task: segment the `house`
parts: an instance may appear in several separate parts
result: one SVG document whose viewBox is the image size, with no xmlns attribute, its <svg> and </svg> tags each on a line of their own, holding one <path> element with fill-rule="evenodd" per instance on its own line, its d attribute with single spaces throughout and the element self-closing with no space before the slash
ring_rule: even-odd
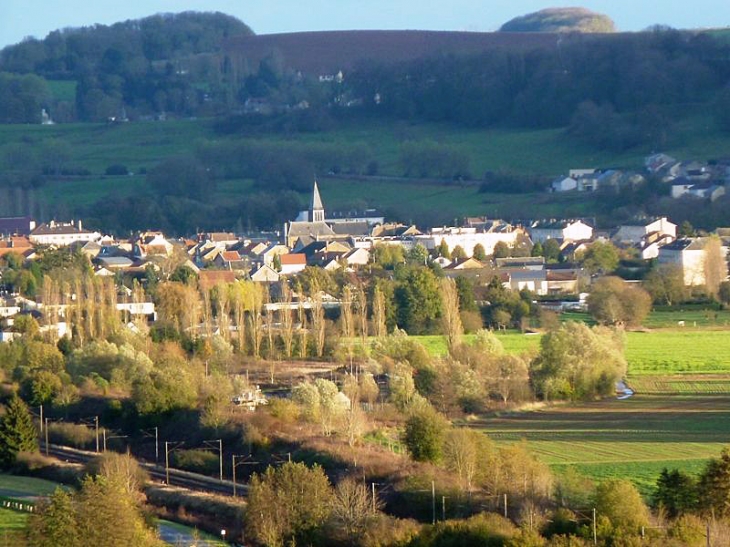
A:
<svg viewBox="0 0 730 547">
<path fill-rule="evenodd" d="M 497 244 L 501 242 L 512 248 L 518 245 L 519 241 L 524 237 L 524 232 L 521 228 L 513 226 L 503 221 L 494 221 L 485 225 L 480 229 L 474 226 L 433 228 L 429 233 L 414 236 L 413 241 L 422 245 L 429 250 L 436 249 L 445 243 L 451 253 L 456 246 L 461 247 L 468 256 L 472 256 L 476 245 L 481 245 L 487 255 L 492 255 Z"/>
<path fill-rule="evenodd" d="M 636 219 L 635 221 L 620 225 L 618 229 L 611 239 L 616 243 L 621 244 L 630 244 L 639 245 L 653 234 L 655 234 L 654 239 L 661 237 L 668 236 L 676 239 L 677 225 L 671 222 L 665 217 L 654 217 L 652 218 Z"/>
<path fill-rule="evenodd" d="M 649 156 L 645 158 L 644 163 L 645 167 L 649 173 L 653 174 L 658 172 L 670 165 L 674 164 L 677 160 L 672 157 L 662 153 L 658 153 Z"/>
<path fill-rule="evenodd" d="M 30 217 L 27 216 L 23 217 L 6 217 L 0 218 L 0 235 L 9 236 L 17 235 L 28 236 L 36 227 L 36 222 Z"/>
<path fill-rule="evenodd" d="M 299 253 L 291 253 L 279 255 L 280 269 L 280 275 L 289 275 L 298 273 L 304 270 L 307 264 L 307 259 L 305 254 Z"/>
<path fill-rule="evenodd" d="M 272 268 L 266 265 L 263 265 L 258 268 L 254 270 L 250 273 L 250 278 L 252 281 L 268 283 L 274 283 L 279 282 L 280 276 L 278 272 Z"/>
<path fill-rule="evenodd" d="M 139 258 L 144 258 L 151 255 L 168 257 L 172 255 L 174 247 L 172 243 L 165 238 L 162 232 L 141 232 L 133 243 L 133 255 Z"/>
<path fill-rule="evenodd" d="M 115 256 L 113 257 L 96 257 L 95 262 L 105 269 L 114 272 L 127 270 L 135 263 L 129 258 L 121 256 Z"/>
<path fill-rule="evenodd" d="M 79 242 L 97 241 L 101 238 L 101 234 L 95 231 L 93 232 L 83 229 L 81 220 L 76 224 L 72 221 L 68 223 L 58 222 L 53 220 L 48 223 L 44 223 L 35 228 L 29 235 L 29 240 L 36 245 L 46 245 L 60 247 L 71 245 L 72 243 Z"/>
<path fill-rule="evenodd" d="M 237 395 L 232 398 L 231 401 L 235 405 L 244 407 L 247 410 L 252 412 L 260 405 L 265 405 L 269 403 L 258 384 L 254 387 L 249 387 L 244 389 Z"/>
<path fill-rule="evenodd" d="M 708 182 L 704 183 L 699 183 L 692 186 L 688 191 L 689 195 L 703 199 L 708 199 L 712 202 L 725 195 L 725 187 Z"/>
<path fill-rule="evenodd" d="M 259 255 L 259 259 L 266 265 L 272 267 L 274 266 L 275 259 L 277 256 L 280 260 L 283 255 L 289 254 L 289 249 L 287 246 L 280 244 L 273 244 L 268 247 Z"/>
<path fill-rule="evenodd" d="M 354 210 L 342 212 L 332 212 L 324 221 L 334 228 L 336 224 L 345 223 L 350 223 L 354 222 L 359 223 L 364 223 L 371 227 L 384 224 L 385 218 L 383 214 L 375 209 L 366 209 L 363 211 Z"/>
<path fill-rule="evenodd" d="M 25 256 L 27 252 L 34 248 L 28 238 L 24 236 L 11 236 L 7 238 L 0 240 L 0 257 L 8 254 L 13 253 L 23 256 Z"/>
<path fill-rule="evenodd" d="M 528 230 L 529 235 L 533 242 L 538 242 L 543 243 L 549 239 L 553 239 L 561 241 L 567 240 L 572 241 L 591 240 L 593 236 L 593 228 L 581 220 L 549 220 L 547 221 L 537 221 L 532 223 Z"/>
<path fill-rule="evenodd" d="M 541 257 L 520 257 L 498 258 L 495 261 L 497 268 L 517 268 L 533 270 L 540 270 L 544 269 L 545 263 L 545 258 L 540 256 Z"/>
<path fill-rule="evenodd" d="M 198 284 L 201 291 L 209 291 L 217 285 L 232 283 L 236 281 L 236 277 L 234 272 L 229 270 L 201 270 L 198 275 Z"/>
<path fill-rule="evenodd" d="M 341 257 L 346 262 L 348 266 L 354 267 L 363 266 L 368 264 L 370 260 L 370 251 L 365 248 L 354 248 Z"/>
<path fill-rule="evenodd" d="M 578 184 L 575 178 L 570 177 L 560 177 L 552 182 L 550 187 L 552 192 L 563 192 L 577 190 Z"/>
<path fill-rule="evenodd" d="M 660 264 L 671 264 L 679 266 L 682 270 L 685 285 L 692 286 L 704 285 L 706 281 L 707 249 L 711 238 L 701 237 L 699 238 L 681 238 L 669 244 L 659 248 L 657 257 Z M 722 247 L 722 257 L 719 259 L 727 274 L 725 259 L 727 248 Z"/>
</svg>

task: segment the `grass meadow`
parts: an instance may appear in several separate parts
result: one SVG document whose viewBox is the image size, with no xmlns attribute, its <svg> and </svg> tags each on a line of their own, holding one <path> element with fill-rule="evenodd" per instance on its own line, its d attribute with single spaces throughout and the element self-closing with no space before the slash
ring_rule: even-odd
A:
<svg viewBox="0 0 730 547">
<path fill-rule="evenodd" d="M 539 193 L 519 194 L 478 193 L 478 182 L 487 171 L 553 177 L 571 168 L 609 166 L 641 170 L 643 157 L 651 151 L 638 148 L 618 154 L 595 150 L 570 140 L 563 129 L 466 128 L 446 124 L 357 119 L 339 122 L 331 131 L 288 135 L 256 135 L 256 142 L 283 143 L 288 145 L 319 143 L 358 145 L 370 150 L 382 176 L 389 177 L 403 175 L 399 159 L 401 143 L 411 141 L 427 141 L 454 148 L 469 158 L 473 184 L 425 184 L 383 179 L 363 181 L 333 178 L 321 180 L 322 193 L 329 208 L 341 208 L 366 205 L 413 216 L 413 221 L 434 210 L 455 216 L 476 215 L 523 217 L 526 210 L 539 217 L 594 215 L 599 205 L 595 196 Z M 145 176 L 139 174 L 143 168 L 149 170 L 166 158 L 191 154 L 201 141 L 240 142 L 252 137 L 214 134 L 210 119 L 196 119 L 114 124 L 0 125 L 0 141 L 5 145 L 19 145 L 40 151 L 53 140 L 69 144 L 67 165 L 90 170 L 90 177 L 48 185 L 40 190 L 46 202 L 84 206 L 109 195 L 124 197 L 144 190 Z M 682 159 L 705 159 L 724 155 L 730 138 L 707 131 L 708 121 L 700 114 L 676 122 L 683 137 L 664 151 Z M 251 187 L 251 181 L 223 181 L 213 201 L 225 202 L 232 195 L 244 195 Z M 50 82 L 53 95 L 67 99 L 74 94 L 74 82 Z M 135 176 L 108 178 L 102 176 L 107 167 L 115 164 L 126 165 Z"/>
<path fill-rule="evenodd" d="M 524 440 L 532 452 L 559 473 L 571 466 L 581 473 L 595 479 L 618 477 L 631 479 L 646 494 L 650 493 L 658 475 L 664 467 L 681 469 L 693 473 L 701 471 L 708 459 L 719 455 L 721 450 L 730 443 L 730 393 L 721 396 L 699 395 L 638 395 L 626 400 L 608 400 L 577 405 L 556 406 L 527 412 L 516 412 L 470 421 L 469 425 L 484 432 L 498 443 L 512 443 Z"/>
</svg>

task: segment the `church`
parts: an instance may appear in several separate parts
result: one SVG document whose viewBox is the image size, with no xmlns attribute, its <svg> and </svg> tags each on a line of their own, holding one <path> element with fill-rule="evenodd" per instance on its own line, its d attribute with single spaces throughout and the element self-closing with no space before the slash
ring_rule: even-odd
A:
<svg viewBox="0 0 730 547">
<path fill-rule="evenodd" d="M 311 204 L 309 210 L 300 212 L 297 219 L 286 224 L 284 229 L 285 245 L 291 249 L 297 246 L 305 246 L 314 241 L 327 241 L 337 238 L 336 234 L 333 230 L 325 221 L 325 211 L 316 180 L 314 183 Z"/>
</svg>

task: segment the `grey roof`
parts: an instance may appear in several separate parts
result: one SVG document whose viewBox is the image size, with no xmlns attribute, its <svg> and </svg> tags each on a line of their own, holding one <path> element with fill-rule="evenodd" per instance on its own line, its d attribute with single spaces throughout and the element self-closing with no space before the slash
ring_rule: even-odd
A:
<svg viewBox="0 0 730 547">
<path fill-rule="evenodd" d="M 97 261 L 107 266 L 122 267 L 128 267 L 132 265 L 133 261 L 126 257 L 118 256 L 113 257 L 97 257 Z"/>
<path fill-rule="evenodd" d="M 290 238 L 308 236 L 332 236 L 336 234 L 330 227 L 330 226 L 323 222 L 308 222 L 292 221 L 289 225 L 287 235 Z"/>
<path fill-rule="evenodd" d="M 320 195 L 317 184 L 316 179 L 314 182 L 313 193 L 312 197 L 311 210 L 323 210 L 324 208 Z"/>
<path fill-rule="evenodd" d="M 363 221 L 361 222 L 347 222 L 335 223 L 331 225 L 331 228 L 335 234 L 342 235 L 352 235 L 365 236 L 370 235 L 371 229 L 370 225 L 367 222 Z"/>
<path fill-rule="evenodd" d="M 680 238 L 671 243 L 661 247 L 659 251 L 667 251 L 702 250 L 704 249 L 706 242 L 706 238 Z"/>
</svg>

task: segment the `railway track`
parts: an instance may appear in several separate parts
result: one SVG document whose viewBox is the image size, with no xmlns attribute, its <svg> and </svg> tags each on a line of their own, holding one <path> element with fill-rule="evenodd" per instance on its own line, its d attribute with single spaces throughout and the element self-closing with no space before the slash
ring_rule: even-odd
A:
<svg viewBox="0 0 730 547">
<path fill-rule="evenodd" d="M 169 485 L 184 488 L 191 490 L 229 496 L 233 496 L 233 482 L 226 480 L 220 480 L 203 475 L 184 471 L 177 469 L 169 468 Z M 41 442 L 41 452 L 67 462 L 84 464 L 98 457 L 99 453 L 71 448 L 50 443 L 46 451 L 45 443 Z M 146 462 L 139 462 L 140 466 L 149 474 L 152 479 L 163 484 L 167 484 L 167 473 L 164 467 Z M 236 496 L 246 497 L 248 489 L 248 485 L 236 483 Z"/>
</svg>

